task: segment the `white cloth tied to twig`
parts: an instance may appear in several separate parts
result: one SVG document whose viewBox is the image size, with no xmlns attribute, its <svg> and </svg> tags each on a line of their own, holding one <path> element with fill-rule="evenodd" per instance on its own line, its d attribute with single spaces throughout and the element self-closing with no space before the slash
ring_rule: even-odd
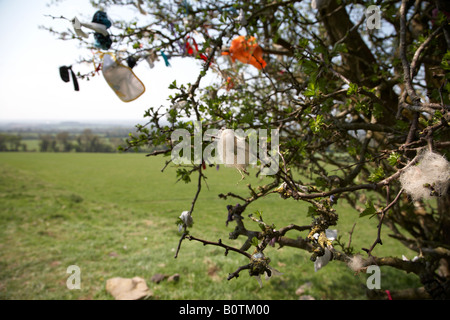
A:
<svg viewBox="0 0 450 320">
<path fill-rule="evenodd" d="M 106 26 L 102 24 L 93 22 L 87 23 L 80 22 L 76 16 L 72 21 L 72 22 L 75 32 L 79 37 L 88 38 L 88 36 L 82 29 L 82 27 L 84 27 L 92 30 L 105 36 L 105 37 L 109 35 L 108 31 Z"/>
<path fill-rule="evenodd" d="M 218 152 L 219 160 L 227 166 L 230 167 L 234 167 L 240 170 L 245 170 L 249 164 L 249 145 L 244 137 L 240 137 L 236 135 L 234 131 L 230 129 L 226 129 L 220 132 L 218 142 Z"/>
</svg>

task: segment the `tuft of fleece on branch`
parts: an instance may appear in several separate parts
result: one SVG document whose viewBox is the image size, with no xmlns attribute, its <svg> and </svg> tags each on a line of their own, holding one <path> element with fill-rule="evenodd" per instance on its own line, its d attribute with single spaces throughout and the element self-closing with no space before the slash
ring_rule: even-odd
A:
<svg viewBox="0 0 450 320">
<path fill-rule="evenodd" d="M 366 265 L 366 263 L 364 259 L 360 254 L 357 254 L 350 258 L 350 259 L 347 263 L 348 267 L 355 272 L 360 272 Z"/>
<path fill-rule="evenodd" d="M 428 199 L 434 196 L 440 196 L 446 194 L 450 181 L 450 163 L 443 156 L 431 151 L 426 151 L 419 155 L 418 165 L 407 168 L 400 177 L 400 181 L 403 188 L 408 195 L 410 195 L 413 200 Z"/>
</svg>

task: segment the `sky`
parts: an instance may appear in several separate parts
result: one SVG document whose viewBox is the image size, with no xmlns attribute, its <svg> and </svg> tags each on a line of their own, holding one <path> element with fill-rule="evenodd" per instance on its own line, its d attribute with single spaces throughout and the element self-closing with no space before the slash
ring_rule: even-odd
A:
<svg viewBox="0 0 450 320">
<path fill-rule="evenodd" d="M 80 91 L 74 91 L 72 82 L 64 83 L 59 76 L 59 66 L 72 65 L 83 52 L 77 45 L 76 41 L 62 41 L 45 30 L 39 29 L 39 25 L 52 26 L 59 30 L 72 27 L 69 21 L 49 18 L 44 15 L 63 16 L 71 19 L 76 16 L 82 21 L 82 17 L 92 17 L 96 10 L 90 6 L 88 0 L 66 0 L 56 5 L 48 7 L 49 0 L 0 0 L 0 122 L 23 121 L 103 121 L 142 120 L 145 111 L 152 106 L 169 105 L 167 98 L 173 91 L 168 89 L 169 84 L 176 79 L 178 84 L 195 82 L 201 68 L 201 61 L 190 58 L 170 59 L 171 67 L 166 67 L 162 59 L 151 70 L 147 63 L 140 62 L 133 70 L 138 78 L 145 84 L 146 92 L 136 100 L 128 103 L 122 102 L 110 88 L 101 74 L 88 81 L 79 79 Z M 114 13 L 108 13 L 113 21 Z M 92 33 L 88 39 L 93 41 Z M 73 71 L 79 71 L 75 65 Z"/>
</svg>

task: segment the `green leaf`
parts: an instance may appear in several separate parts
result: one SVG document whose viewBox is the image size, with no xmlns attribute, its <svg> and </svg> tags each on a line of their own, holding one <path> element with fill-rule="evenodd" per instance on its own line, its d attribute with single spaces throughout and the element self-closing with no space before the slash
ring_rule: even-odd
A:
<svg viewBox="0 0 450 320">
<path fill-rule="evenodd" d="M 176 175 L 178 179 L 184 181 L 186 183 L 187 183 L 191 182 L 190 173 L 188 170 L 184 169 L 178 169 Z"/>
<path fill-rule="evenodd" d="M 176 80 L 175 80 L 169 85 L 169 89 L 177 89 L 177 87 Z"/>
<path fill-rule="evenodd" d="M 315 207 L 311 206 L 309 207 L 308 208 L 307 217 L 314 217 L 316 213 L 316 211 Z"/>
<path fill-rule="evenodd" d="M 374 183 L 379 181 L 383 179 L 385 175 L 383 167 L 379 166 L 369 177 L 368 180 L 369 181 Z"/>
<path fill-rule="evenodd" d="M 306 48 L 308 46 L 309 42 L 310 41 L 306 38 L 301 38 L 299 41 L 298 46 L 301 48 Z"/>
<path fill-rule="evenodd" d="M 310 75 L 317 71 L 318 70 L 318 66 L 312 61 L 308 60 L 304 59 L 306 60 L 302 60 L 301 64 L 301 68 L 302 70 L 305 74 Z"/>
<path fill-rule="evenodd" d="M 367 104 L 363 102 L 359 101 L 356 101 L 355 110 L 359 112 L 360 113 L 367 114 L 368 116 L 369 112 L 369 109 Z"/>
<path fill-rule="evenodd" d="M 254 213 L 258 220 L 262 220 L 262 212 L 261 212 L 258 210 L 254 212 Z"/>
<path fill-rule="evenodd" d="M 366 209 L 362 212 L 360 213 L 359 217 L 371 216 L 375 215 L 377 212 L 377 211 L 374 206 L 371 200 L 367 200 L 365 204 Z"/>
<path fill-rule="evenodd" d="M 381 105 L 377 103 L 374 103 L 373 106 L 373 110 L 372 112 L 375 118 L 378 119 L 382 117 L 383 115 L 383 109 Z"/>
<path fill-rule="evenodd" d="M 327 187 L 328 184 L 326 180 L 324 180 L 326 179 L 322 177 L 319 177 L 315 178 L 315 186 L 320 189 L 320 188 L 324 188 Z"/>
<path fill-rule="evenodd" d="M 258 239 L 255 237 L 253 237 L 251 241 L 251 245 L 255 246 L 256 248 L 258 245 Z"/>
<path fill-rule="evenodd" d="M 436 110 L 433 116 L 433 124 L 437 124 L 440 123 L 443 116 L 442 113 L 438 110 Z"/>
<path fill-rule="evenodd" d="M 315 119 L 311 119 L 309 122 L 310 129 L 311 129 L 314 134 L 318 134 L 321 131 L 323 123 L 323 115 L 319 114 L 320 115 L 317 115 Z"/>
<path fill-rule="evenodd" d="M 319 91 L 318 88 L 314 82 L 310 82 L 307 87 L 308 88 L 304 91 L 304 95 L 307 97 L 313 97 L 318 96 Z"/>
<path fill-rule="evenodd" d="M 394 167 L 398 164 L 401 156 L 400 154 L 396 152 L 392 152 L 389 157 L 388 160 L 389 164 Z"/>
<path fill-rule="evenodd" d="M 348 51 L 347 47 L 345 43 L 340 43 L 336 45 L 335 46 L 333 49 L 333 54 L 344 53 L 348 53 Z"/>
<path fill-rule="evenodd" d="M 350 83 L 349 86 L 348 90 L 347 91 L 347 95 L 349 95 L 356 94 L 358 91 L 358 85 L 354 83 Z"/>
<path fill-rule="evenodd" d="M 444 55 L 441 62 L 441 66 L 444 70 L 449 71 L 450 71 L 450 62 L 449 64 L 450 58 L 450 51 L 447 51 Z"/>
</svg>

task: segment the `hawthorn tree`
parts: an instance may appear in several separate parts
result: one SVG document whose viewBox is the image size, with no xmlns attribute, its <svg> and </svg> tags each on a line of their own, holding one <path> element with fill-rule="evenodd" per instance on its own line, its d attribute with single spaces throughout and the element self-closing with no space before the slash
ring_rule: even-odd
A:
<svg viewBox="0 0 450 320">
<path fill-rule="evenodd" d="M 381 1 L 347 0 L 276 0 L 250 1 L 204 0 L 163 1 L 93 0 L 93 7 L 104 12 L 118 6 L 135 8 L 135 18 L 128 21 L 114 21 L 109 30 L 111 45 L 102 51 L 115 54 L 122 63 L 161 63 L 175 57 L 198 60 L 203 68 L 188 85 L 171 84 L 170 107 L 150 106 L 145 113 L 147 125 L 137 125 L 138 133 L 128 138 L 125 150 L 151 145 L 159 148 L 149 155 L 170 154 L 178 143 L 171 136 L 178 129 L 189 131 L 194 149 L 195 121 L 200 122 L 204 133 L 207 129 L 276 129 L 280 136 L 276 155 L 280 160 L 276 173 L 268 176 L 272 182 L 249 188 L 248 194 L 220 194 L 228 203 L 228 223 L 235 225 L 228 244 L 216 239 L 199 239 L 190 228 L 195 217 L 195 205 L 204 184 L 205 164 L 193 160 L 177 170 L 177 178 L 191 183 L 195 194 L 190 210 L 181 214 L 179 222 L 182 233 L 176 254 L 178 256 L 184 240 L 192 240 L 242 254 L 248 258 L 248 264 L 236 267 L 227 279 L 238 277 L 244 269 L 253 277 L 273 273 L 267 248 L 269 244 L 309 251 L 315 264 L 334 260 L 346 263 L 357 272 L 363 271 L 370 265 L 387 266 L 418 275 L 424 287 L 424 297 L 450 299 L 449 265 L 450 261 L 449 166 L 449 114 L 450 26 L 450 4 L 444 0 L 403 0 Z M 337 201 L 346 201 L 364 216 L 374 216 L 379 220 L 377 237 L 363 249 L 364 256 L 356 254 L 349 248 L 334 246 L 330 231 L 337 222 L 340 213 L 335 206 Z M 264 221 L 262 215 L 246 212 L 247 206 L 273 193 L 302 202 L 309 203 L 309 210 L 298 214 L 311 216 L 311 225 L 301 226 L 294 223 L 275 229 L 272 221 Z M 374 247 L 382 244 L 381 228 L 390 228 L 390 236 L 417 253 L 417 259 L 405 260 L 400 257 L 380 257 L 373 254 Z M 245 51 L 252 47 L 245 62 L 228 60 L 239 58 L 232 40 L 243 35 Z M 98 50 L 90 40 L 81 38 L 73 31 L 62 36 L 66 39 L 79 39 L 85 47 Z M 201 84 L 208 73 L 218 73 L 222 80 L 209 87 Z M 232 240 L 241 237 L 247 240 L 241 248 L 231 246 Z M 89 78 L 96 70 L 91 73 L 79 74 L 77 78 Z M 288 233 L 297 233 L 297 238 L 287 237 Z M 260 64 L 249 64 L 252 58 Z M 246 175 L 245 166 L 240 171 Z"/>
</svg>

